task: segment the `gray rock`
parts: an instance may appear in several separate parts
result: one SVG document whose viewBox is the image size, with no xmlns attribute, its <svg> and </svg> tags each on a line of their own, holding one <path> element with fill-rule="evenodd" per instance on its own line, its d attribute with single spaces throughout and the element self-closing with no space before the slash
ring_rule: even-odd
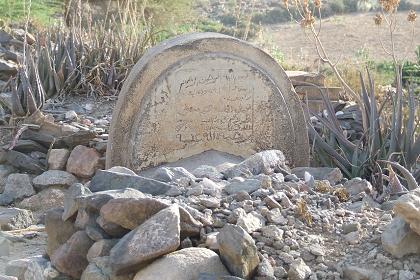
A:
<svg viewBox="0 0 420 280">
<path fill-rule="evenodd" d="M 12 230 L 23 229 L 28 227 L 34 223 L 34 219 L 31 211 L 23 209 L 15 208 L 10 208 L 0 207 L 0 230 L 9 231 L 7 230 Z"/>
<path fill-rule="evenodd" d="M 160 211 L 138 227 L 123 237 L 112 249 L 110 253 L 110 264 L 112 269 L 115 274 L 119 275 L 137 271 L 143 267 L 148 263 L 161 256 L 176 250 L 180 244 L 180 217 L 178 205 L 174 205 Z"/>
<path fill-rule="evenodd" d="M 10 249 L 12 245 L 12 243 L 9 239 L 0 236 L 0 257 L 5 257 L 9 256 L 10 252 Z"/>
<path fill-rule="evenodd" d="M 85 196 L 91 194 L 90 190 L 79 183 L 75 183 L 68 188 L 64 195 L 64 211 L 62 217 L 63 221 L 65 221 L 75 215 L 78 209 L 78 201 L 77 197 L 81 196 Z"/>
<path fill-rule="evenodd" d="M 152 179 L 140 176 L 134 175 L 130 175 L 111 171 L 107 170 L 98 170 L 95 175 L 92 179 L 90 185 L 90 189 L 92 192 L 96 192 L 108 190 L 113 190 L 125 188 L 132 188 L 140 191 L 144 193 L 148 193 L 153 195 L 157 195 L 166 193 L 171 187 L 169 184 Z"/>
<path fill-rule="evenodd" d="M 207 165 L 201 165 L 192 171 L 192 173 L 195 177 L 200 178 L 207 178 L 214 181 L 219 181 L 223 179 L 224 177 L 224 175 L 218 171 L 216 167 L 211 166 Z"/>
<path fill-rule="evenodd" d="M 413 254 L 420 254 L 420 235 L 416 234 L 404 220 L 400 217 L 395 217 L 391 223 L 387 225 L 382 234 L 381 238 L 382 244 L 384 249 L 395 257 L 400 258 L 406 255 Z"/>
<path fill-rule="evenodd" d="M 365 179 L 363 179 L 356 177 L 344 183 L 344 186 L 347 190 L 351 196 L 357 195 L 358 194 L 362 192 L 371 193 L 373 189 L 371 184 Z"/>
<path fill-rule="evenodd" d="M 37 174 L 39 174 L 45 171 L 46 169 L 40 161 L 33 158 L 23 153 L 17 151 L 11 150 L 10 149 L 7 153 L 7 159 L 8 163 L 15 167 L 19 169 Z"/>
<path fill-rule="evenodd" d="M 109 256 L 110 254 L 111 249 L 118 243 L 119 239 L 103 239 L 98 241 L 97 241 L 92 245 L 87 254 L 87 260 L 90 262 L 94 261 L 92 260 L 98 257 Z"/>
<path fill-rule="evenodd" d="M 216 280 L 229 278 L 222 278 L 230 275 L 220 260 L 219 256 L 214 252 L 208 249 L 192 247 L 180 250 L 166 255 L 158 259 L 140 271 L 135 275 L 134 280 L 154 280 L 158 279 L 167 280 L 194 280 L 201 279 L 199 274 L 210 274 L 214 276 Z"/>
<path fill-rule="evenodd" d="M 303 280 L 309 278 L 312 272 L 310 268 L 305 263 L 302 259 L 299 258 L 290 264 L 290 267 L 288 273 L 288 279 L 293 280 Z"/>
<path fill-rule="evenodd" d="M 253 175 L 264 174 L 270 175 L 269 174 L 281 172 L 285 170 L 289 170 L 286 164 L 286 160 L 284 155 L 281 151 L 275 150 L 267 150 L 253 155 L 242 162 L 228 169 L 223 172 L 226 178 L 243 177 L 249 177 Z"/>
<path fill-rule="evenodd" d="M 343 179 L 343 176 L 339 168 L 323 167 L 296 167 L 291 170 L 291 172 L 301 179 L 304 179 L 304 173 L 307 172 L 313 176 L 315 180 L 327 180 L 332 184 L 330 185 L 335 185 Z"/>
<path fill-rule="evenodd" d="M 43 190 L 36 194 L 30 197 L 24 199 L 20 202 L 16 204 L 18 207 L 31 210 L 32 211 L 46 211 L 52 208 L 63 207 L 63 201 L 65 193 L 65 190 L 58 188 L 49 188 Z"/>
<path fill-rule="evenodd" d="M 239 226 L 228 224 L 226 224 L 217 236 L 217 240 L 219 244 L 220 257 L 232 275 L 247 279 L 251 279 L 255 273 L 259 263 L 258 252 L 253 239 L 246 231 Z"/>
<path fill-rule="evenodd" d="M 377 271 L 372 269 L 366 269 L 356 266 L 348 265 L 344 267 L 343 271 L 343 275 L 345 279 L 354 280 L 382 280 L 383 278 L 380 272 Z"/>
<path fill-rule="evenodd" d="M 251 233 L 260 229 L 265 225 L 265 220 L 263 216 L 254 211 L 251 212 L 245 215 L 239 217 L 236 224 L 244 229 L 247 233 Z"/>
<path fill-rule="evenodd" d="M 155 172 L 152 178 L 159 181 L 166 182 L 170 182 L 175 181 L 181 178 L 187 178 L 193 181 L 195 181 L 197 178 L 192 174 L 182 167 L 159 167 Z"/>
<path fill-rule="evenodd" d="M 96 241 L 104 239 L 108 239 L 111 237 L 97 224 L 95 223 L 93 224 L 94 223 L 86 225 L 85 230 L 90 239 L 91 239 L 94 241 Z"/>
<path fill-rule="evenodd" d="M 70 154 L 70 150 L 62 148 L 64 149 L 51 149 L 48 154 L 48 160 L 47 158 L 49 169 L 52 170 L 61 170 L 65 169 L 68 158 Z"/>
<path fill-rule="evenodd" d="M 13 149 L 14 150 L 24 153 L 29 153 L 34 151 L 38 151 L 43 153 L 47 153 L 48 149 L 36 142 L 32 140 L 27 140 L 19 139 Z"/>
<path fill-rule="evenodd" d="M 77 182 L 77 178 L 72 174 L 68 172 L 59 170 L 49 170 L 34 178 L 33 181 L 34 186 L 39 190 L 40 190 L 51 187 L 62 187 L 66 188 Z"/>
<path fill-rule="evenodd" d="M 117 275 L 113 274 L 109 264 L 109 257 L 104 256 L 106 257 L 98 257 L 93 260 L 86 268 L 83 273 L 81 277 L 81 280 L 130 280 L 134 279 L 132 274 L 116 276 Z"/>
<path fill-rule="evenodd" d="M 0 280 L 20 280 L 16 277 L 12 276 L 0 275 Z"/>
<path fill-rule="evenodd" d="M 84 231 L 78 231 L 72 235 L 70 239 L 65 243 L 55 250 L 51 257 L 51 261 L 54 266 L 57 270 L 74 278 L 79 279 L 84 271 L 88 264 L 86 257 L 89 249 L 94 243 L 87 235 Z"/>
<path fill-rule="evenodd" d="M 138 175 L 135 172 L 130 169 L 126 167 L 120 166 L 113 166 L 113 167 L 107 170 L 107 171 L 121 173 L 129 175 Z"/>
<path fill-rule="evenodd" d="M 51 257 L 55 251 L 57 249 L 69 239 L 77 230 L 73 223 L 69 221 L 63 221 L 61 217 L 64 211 L 63 209 L 58 208 L 56 209 L 52 209 L 47 212 L 45 216 L 45 228 L 47 235 L 47 254 Z"/>
<path fill-rule="evenodd" d="M 7 205 L 15 201 L 35 194 L 34 190 L 31 183 L 31 179 L 28 174 L 23 174 L 15 173 L 9 175 L 7 179 L 4 191 L 0 196 L 0 205 Z"/>
<path fill-rule="evenodd" d="M 24 274 L 24 280 L 43 280 L 45 279 L 44 272 L 47 268 L 49 263 L 49 261 L 40 255 L 33 257 L 29 258 L 30 261 Z"/>
<path fill-rule="evenodd" d="M 224 190 L 229 194 L 234 194 L 243 191 L 247 191 L 245 192 L 251 193 L 261 188 L 261 183 L 262 182 L 256 179 L 246 179 L 243 181 L 236 180 L 225 186 Z"/>
<path fill-rule="evenodd" d="M 7 177 L 11 174 L 15 172 L 15 168 L 13 166 L 5 164 L 0 164 L 0 192 L 1 194 L 4 190 L 5 185 L 7 180 Z"/>
<path fill-rule="evenodd" d="M 102 216 L 98 216 L 96 220 L 96 223 L 110 236 L 114 238 L 120 238 L 122 237 L 130 231 L 114 223 L 106 221 Z"/>
</svg>

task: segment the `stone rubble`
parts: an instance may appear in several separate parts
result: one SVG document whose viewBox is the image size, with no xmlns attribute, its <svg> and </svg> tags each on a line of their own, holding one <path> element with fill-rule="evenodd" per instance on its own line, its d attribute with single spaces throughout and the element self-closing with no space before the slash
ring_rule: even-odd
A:
<svg viewBox="0 0 420 280">
<path fill-rule="evenodd" d="M 160 167 L 149 177 L 139 176 L 127 168 L 115 167 L 108 170 L 95 170 L 90 178 L 65 171 L 61 162 L 61 169 L 52 169 L 33 175 L 17 172 L 16 168 L 2 167 L 5 185 L 19 173 L 26 181 L 25 186 L 34 186 L 32 196 L 14 199 L 11 204 L 34 211 L 16 208 L 0 208 L 0 228 L 6 231 L 23 229 L 36 223 L 43 223 L 48 237 L 44 256 L 34 256 L 8 262 L 4 276 L 27 280 L 32 279 L 106 279 L 112 280 L 183 279 L 215 280 L 222 279 L 255 279 L 259 280 L 282 279 L 420 279 L 419 191 L 415 190 L 382 204 L 377 203 L 371 198 L 372 190 L 369 182 L 359 179 L 345 180 L 338 169 L 312 168 L 289 168 L 282 159 L 281 152 L 266 151 L 255 155 L 241 163 L 221 169 L 199 166 L 191 172 L 181 167 Z M 0 248 L 5 256 L 17 240 L 0 235 Z M 305 171 L 315 178 L 310 187 L 305 180 Z M 28 187 L 21 187 L 18 192 L 23 192 Z"/>
</svg>

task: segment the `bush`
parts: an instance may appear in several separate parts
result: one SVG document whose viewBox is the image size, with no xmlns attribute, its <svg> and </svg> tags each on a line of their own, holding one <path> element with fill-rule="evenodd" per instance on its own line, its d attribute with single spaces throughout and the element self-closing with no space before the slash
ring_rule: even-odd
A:
<svg viewBox="0 0 420 280">
<path fill-rule="evenodd" d="M 259 24 L 273 24 L 285 22 L 290 21 L 290 16 L 287 10 L 283 8 L 275 8 L 271 10 L 269 10 L 263 14 L 257 14 L 253 16 L 252 21 L 253 22 Z"/>
</svg>

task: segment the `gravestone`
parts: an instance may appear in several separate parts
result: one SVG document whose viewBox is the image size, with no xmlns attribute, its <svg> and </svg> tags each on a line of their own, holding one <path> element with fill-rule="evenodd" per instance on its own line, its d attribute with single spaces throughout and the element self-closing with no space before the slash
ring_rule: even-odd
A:
<svg viewBox="0 0 420 280">
<path fill-rule="evenodd" d="M 307 166 L 309 159 L 309 146 L 306 126 L 302 107 L 290 81 L 282 68 L 268 54 L 246 42 L 225 35 L 214 33 L 195 33 L 177 37 L 166 41 L 148 51 L 133 68 L 123 86 L 112 118 L 106 159 L 107 168 L 117 165 L 125 166 L 137 171 L 150 167 L 192 156 L 208 150 L 215 150 L 243 157 L 247 157 L 261 150 L 276 149 L 283 151 L 292 166 Z"/>
</svg>

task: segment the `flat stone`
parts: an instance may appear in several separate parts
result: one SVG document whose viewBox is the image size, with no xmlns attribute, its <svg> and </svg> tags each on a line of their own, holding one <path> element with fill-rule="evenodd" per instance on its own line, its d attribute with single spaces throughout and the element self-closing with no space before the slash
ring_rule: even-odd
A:
<svg viewBox="0 0 420 280">
<path fill-rule="evenodd" d="M 170 182 L 175 181 L 181 178 L 187 178 L 193 181 L 195 181 L 197 178 L 192 174 L 182 167 L 159 167 L 155 172 L 153 176 L 153 179 L 164 182 Z"/>
<path fill-rule="evenodd" d="M 85 196 L 91 194 L 91 191 L 86 187 L 79 183 L 76 183 L 72 185 L 65 191 L 64 196 L 64 204 L 63 202 L 64 211 L 62 217 L 63 221 L 67 220 L 76 214 L 79 206 L 78 205 L 78 199 L 76 199 L 80 196 Z"/>
<path fill-rule="evenodd" d="M 110 264 L 116 275 L 125 274 L 138 271 L 148 263 L 161 256 L 176 250 L 180 244 L 180 217 L 178 205 L 174 205 L 160 211 L 138 227 L 123 237 L 112 249 L 110 255 Z"/>
<path fill-rule="evenodd" d="M 109 256 L 110 254 L 111 249 L 118 243 L 119 239 L 101 239 L 103 240 L 99 240 L 92 245 L 89 250 L 87 254 L 87 259 L 90 263 L 91 262 L 96 258 L 98 257 Z"/>
<path fill-rule="evenodd" d="M 36 194 L 30 197 L 24 199 L 20 202 L 16 204 L 18 207 L 31 210 L 32 211 L 46 211 L 53 208 L 63 207 L 63 202 L 65 193 L 65 189 L 55 188 L 49 188 L 43 190 Z"/>
<path fill-rule="evenodd" d="M 124 188 L 132 188 L 140 191 L 144 193 L 148 193 L 153 195 L 157 195 L 166 193 L 171 187 L 169 184 L 152 179 L 140 176 L 134 175 L 130 175 L 122 173 L 109 171 L 110 170 L 98 170 L 95 175 L 92 179 L 89 187 L 92 192 L 95 192 L 108 190 L 112 190 Z"/>
<path fill-rule="evenodd" d="M 135 172 L 128 168 L 121 166 L 113 166 L 112 168 L 108 169 L 108 171 L 113 172 L 121 173 L 129 175 L 138 175 Z"/>
<path fill-rule="evenodd" d="M 420 189 L 415 189 L 406 194 L 402 196 L 395 202 L 394 207 L 394 211 L 399 215 L 409 224 L 411 229 L 420 235 Z"/>
<path fill-rule="evenodd" d="M 236 181 L 232 182 L 225 186 L 224 190 L 229 194 L 233 194 L 238 193 L 242 191 L 247 191 L 245 192 L 251 193 L 261 188 L 261 181 L 256 179 L 246 179 L 243 181 Z"/>
<path fill-rule="evenodd" d="M 65 243 L 55 250 L 51 257 L 51 261 L 55 268 L 61 272 L 70 276 L 74 278 L 79 279 L 84 271 L 88 264 L 86 257 L 89 249 L 94 243 L 87 235 L 84 231 L 77 231 Z"/>
<path fill-rule="evenodd" d="M 77 178 L 75 176 L 68 172 L 59 170 L 49 170 L 34 178 L 33 181 L 34 186 L 39 190 L 40 190 L 51 187 L 62 187 L 66 188 L 73 184 L 77 182 Z"/>
<path fill-rule="evenodd" d="M 339 168 L 321 167 L 296 167 L 291 170 L 291 172 L 301 179 L 304 179 L 304 173 L 307 172 L 314 177 L 315 180 L 327 180 L 333 185 L 337 184 L 339 182 L 343 179 L 343 175 L 340 170 Z"/>
<path fill-rule="evenodd" d="M 213 33 L 195 33 L 176 37 L 149 49 L 132 70 L 125 82 L 113 114 L 107 152 L 107 167 L 118 165 L 126 166 L 137 172 L 148 167 L 157 166 L 165 162 L 172 162 L 210 150 L 225 152 L 246 158 L 259 151 L 271 148 L 284 151 L 291 165 L 307 166 L 309 161 L 309 143 L 303 110 L 291 83 L 283 69 L 269 56 L 261 50 L 252 45 L 229 36 Z"/>
<path fill-rule="evenodd" d="M 192 171 L 192 173 L 195 177 L 200 178 L 207 178 L 214 181 L 218 181 L 222 179 L 223 179 L 224 175 L 218 171 L 216 167 L 211 166 L 207 165 L 201 165 Z"/>
<path fill-rule="evenodd" d="M 214 252 L 208 249 L 202 248 L 195 248 L 193 247 L 180 250 L 166 255 L 160 258 L 141 270 L 135 275 L 134 280 L 151 280 L 160 279 L 183 280 L 197 280 L 201 273 L 210 273 L 216 277 L 215 279 L 220 279 L 219 277 L 230 275 L 220 260 L 219 256 Z"/>
<path fill-rule="evenodd" d="M 58 248 L 68 240 L 77 230 L 73 223 L 69 221 L 63 221 L 61 217 L 64 211 L 62 208 L 55 208 L 57 209 L 52 209 L 47 212 L 45 216 L 45 230 L 47 234 L 47 254 L 51 257 L 57 248 Z"/>
<path fill-rule="evenodd" d="M 31 177 L 27 174 L 23 174 L 15 173 L 9 175 L 7 179 L 4 191 L 0 196 L 0 205 L 8 205 L 16 200 L 22 199 L 29 196 L 36 194 L 31 183 Z"/>
<path fill-rule="evenodd" d="M 217 236 L 217 240 L 219 244 L 220 257 L 232 275 L 247 279 L 251 279 L 255 273 L 259 263 L 258 252 L 254 241 L 250 235 L 243 229 L 239 226 L 228 224 L 226 224 L 220 231 Z"/>
<path fill-rule="evenodd" d="M 37 160 L 23 153 L 17 151 L 11 150 L 10 149 L 7 153 L 7 159 L 8 163 L 17 168 L 26 171 L 37 174 L 39 174 L 45 171 L 46 170 L 45 166 L 42 165 L 39 160 Z"/>
<path fill-rule="evenodd" d="M 24 153 L 29 153 L 34 151 L 38 151 L 44 153 L 45 153 L 49 150 L 47 148 L 32 140 L 27 140 L 19 139 L 16 144 L 13 148 L 13 150 L 18 151 Z"/>
<path fill-rule="evenodd" d="M 89 148 L 82 145 L 77 145 L 72 151 L 67 161 L 66 170 L 71 173 L 79 177 L 88 178 L 92 176 L 95 172 L 99 165 L 100 154 L 93 148 Z"/>
<path fill-rule="evenodd" d="M 389 253 L 398 258 L 411 254 L 420 254 L 420 235 L 416 234 L 412 229 L 411 231 L 409 224 L 404 221 L 401 217 L 395 217 L 386 227 L 383 232 L 381 236 L 382 245 L 385 250 Z"/>
<path fill-rule="evenodd" d="M 23 229 L 28 227 L 34 223 L 34 219 L 31 211 L 23 209 L 15 208 L 10 208 L 0 207 L 0 230 L 9 231 L 7 230 L 12 230 Z"/>
<path fill-rule="evenodd" d="M 290 169 L 286 164 L 286 159 L 282 151 L 276 150 L 266 150 L 253 155 L 248 158 L 242 162 L 224 171 L 225 178 L 244 177 L 249 177 L 253 175 L 265 174 L 268 175 L 286 170 L 286 171 Z"/>
<path fill-rule="evenodd" d="M 61 170 L 65 169 L 68 158 L 69 158 L 70 152 L 68 149 L 51 149 L 48 154 L 48 165 L 50 170 Z"/>
<path fill-rule="evenodd" d="M 366 279 L 369 280 L 382 280 L 383 278 L 380 272 L 377 271 L 372 269 L 366 269 L 361 267 L 349 265 L 348 265 L 344 267 L 343 272 L 345 279 L 358 280 Z"/>
</svg>

